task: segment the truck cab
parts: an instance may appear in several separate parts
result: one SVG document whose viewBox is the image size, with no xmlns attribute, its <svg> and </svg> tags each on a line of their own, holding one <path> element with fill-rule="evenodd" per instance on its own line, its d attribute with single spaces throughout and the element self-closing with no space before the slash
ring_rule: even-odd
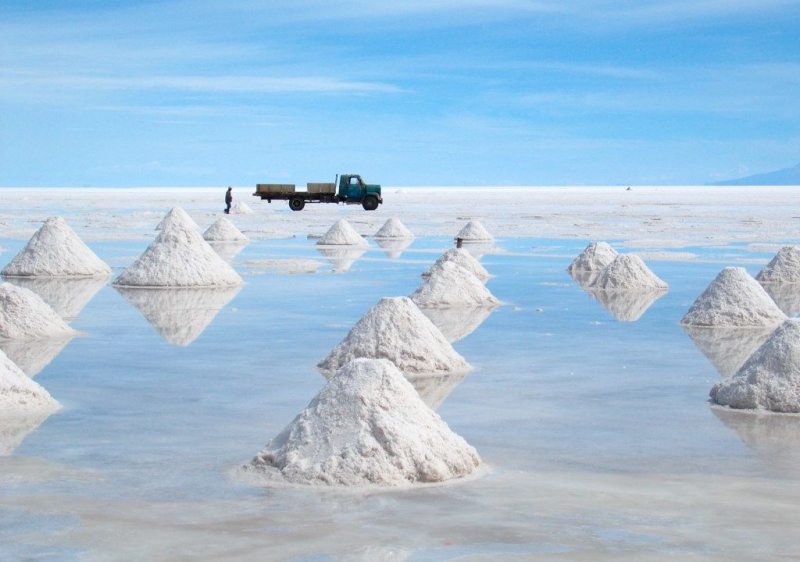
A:
<svg viewBox="0 0 800 562">
<path fill-rule="evenodd" d="M 338 195 L 341 200 L 350 203 L 361 203 L 365 210 L 375 210 L 382 201 L 381 190 L 381 185 L 366 184 L 359 174 L 343 174 L 339 177 L 338 186 Z"/>
</svg>

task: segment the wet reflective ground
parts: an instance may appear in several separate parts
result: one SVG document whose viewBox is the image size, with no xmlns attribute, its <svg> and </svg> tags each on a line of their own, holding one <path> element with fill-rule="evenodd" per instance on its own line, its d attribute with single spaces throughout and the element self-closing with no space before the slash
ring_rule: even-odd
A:
<svg viewBox="0 0 800 562">
<path fill-rule="evenodd" d="M 738 247 L 680 249 L 698 255 L 696 261 L 645 261 L 671 288 L 646 304 L 641 296 L 607 298 L 587 293 L 563 271 L 587 242 L 507 239 L 480 259 L 493 276 L 486 285 L 505 305 L 487 313 L 465 313 L 463 323 L 441 314 L 456 349 L 476 368 L 460 380 L 425 381 L 419 388 L 450 426 L 477 448 L 487 466 L 478 478 L 453 485 L 404 491 L 354 492 L 253 488 L 231 479 L 230 470 L 256 453 L 306 405 L 326 381 L 313 367 L 380 297 L 411 294 L 421 281 L 419 276 L 451 242 L 443 238 L 421 238 L 402 250 L 371 247 L 361 256 L 325 255 L 306 239 L 253 242 L 230 257 L 247 284 L 233 294 L 146 291 L 128 295 L 107 285 L 98 290 L 65 288 L 63 309 L 81 335 L 61 343 L 22 346 L 36 378 L 65 408 L 36 425 L 3 429 L 0 448 L 0 559 L 101 560 L 215 559 L 376 560 L 792 560 L 800 549 L 796 528 L 800 503 L 800 418 L 761 416 L 715 410 L 705 401 L 711 385 L 729 372 L 755 334 L 687 334 L 677 321 L 724 265 L 744 265 L 754 275 L 773 254 L 748 252 Z M 141 241 L 89 244 L 118 273 L 148 245 Z M 1 239 L 3 264 L 12 258 L 22 242 Z M 59 290 L 48 284 L 49 300 L 58 301 Z"/>
</svg>

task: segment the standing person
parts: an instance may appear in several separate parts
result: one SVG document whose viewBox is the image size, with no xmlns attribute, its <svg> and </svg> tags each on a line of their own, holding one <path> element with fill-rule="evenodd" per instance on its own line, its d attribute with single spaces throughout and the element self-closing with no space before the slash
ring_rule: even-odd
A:
<svg viewBox="0 0 800 562">
<path fill-rule="evenodd" d="M 229 214 L 230 212 L 232 200 L 232 187 L 229 186 L 226 193 L 225 197 L 226 209 L 224 210 L 225 214 Z"/>
</svg>

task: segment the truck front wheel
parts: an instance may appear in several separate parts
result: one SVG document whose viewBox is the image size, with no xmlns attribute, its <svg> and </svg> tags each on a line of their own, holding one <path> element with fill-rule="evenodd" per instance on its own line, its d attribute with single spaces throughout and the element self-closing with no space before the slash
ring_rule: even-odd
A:
<svg viewBox="0 0 800 562">
<path fill-rule="evenodd" d="M 305 200 L 301 197 L 293 197 L 289 199 L 289 205 L 291 210 L 295 211 L 299 211 L 303 209 L 305 205 Z"/>
<path fill-rule="evenodd" d="M 368 196 L 363 199 L 362 204 L 364 210 L 371 211 L 377 209 L 379 203 L 377 198 L 373 196 Z"/>
</svg>

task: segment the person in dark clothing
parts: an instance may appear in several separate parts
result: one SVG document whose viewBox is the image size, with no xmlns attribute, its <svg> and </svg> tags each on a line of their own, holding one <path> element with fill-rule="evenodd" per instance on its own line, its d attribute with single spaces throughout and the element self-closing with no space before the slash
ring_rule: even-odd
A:
<svg viewBox="0 0 800 562">
<path fill-rule="evenodd" d="M 232 187 L 229 186 L 226 193 L 225 197 L 226 209 L 224 210 L 225 214 L 229 214 L 230 212 L 231 205 L 232 201 Z"/>
</svg>

